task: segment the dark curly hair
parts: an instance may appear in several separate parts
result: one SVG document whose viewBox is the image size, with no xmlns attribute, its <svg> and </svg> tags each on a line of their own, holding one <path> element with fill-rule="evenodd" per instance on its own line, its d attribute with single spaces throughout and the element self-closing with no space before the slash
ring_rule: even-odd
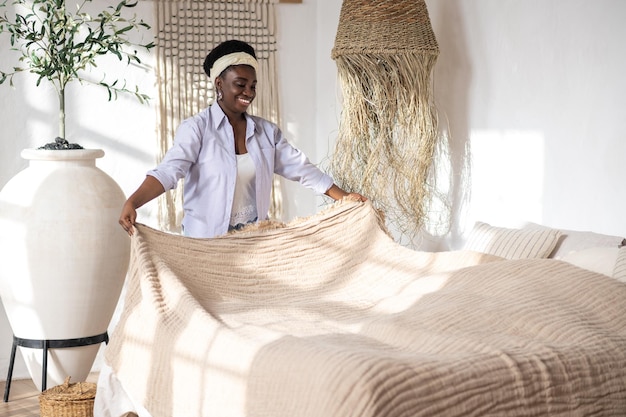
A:
<svg viewBox="0 0 626 417">
<path fill-rule="evenodd" d="M 210 69 L 217 60 L 223 56 L 237 52 L 243 52 L 247 53 L 256 59 L 256 55 L 253 47 L 244 41 L 236 40 L 228 40 L 221 43 L 209 52 L 204 61 L 203 68 L 207 76 L 210 76 Z"/>
</svg>

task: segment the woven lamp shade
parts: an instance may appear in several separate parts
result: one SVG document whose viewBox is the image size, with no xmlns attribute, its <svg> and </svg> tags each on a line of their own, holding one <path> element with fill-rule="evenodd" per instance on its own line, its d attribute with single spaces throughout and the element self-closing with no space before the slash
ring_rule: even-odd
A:
<svg viewBox="0 0 626 417">
<path fill-rule="evenodd" d="M 334 60 L 340 55 L 370 53 L 395 54 L 409 51 L 435 55 L 439 55 L 439 48 L 431 24 L 425 1 L 421 0 L 344 0 L 341 10 L 339 24 L 331 56 Z"/>
<path fill-rule="evenodd" d="M 439 138 L 437 113 L 434 104 L 431 74 L 439 53 L 439 48 L 433 31 L 425 2 L 421 0 L 343 0 L 335 44 L 330 56 L 336 61 L 343 98 L 342 112 L 335 149 L 330 159 L 329 169 L 338 185 L 347 190 L 364 194 L 398 231 L 405 236 L 412 236 L 430 221 L 429 216 L 435 216 L 438 229 L 448 221 L 447 209 L 431 183 L 436 150 Z M 432 209 L 436 197 L 437 210 Z"/>
</svg>

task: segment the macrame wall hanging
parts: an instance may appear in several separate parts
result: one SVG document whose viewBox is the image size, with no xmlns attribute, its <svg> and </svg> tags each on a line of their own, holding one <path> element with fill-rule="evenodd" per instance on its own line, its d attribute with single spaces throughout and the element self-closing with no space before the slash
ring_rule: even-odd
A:
<svg viewBox="0 0 626 417">
<path fill-rule="evenodd" d="M 336 61 L 343 100 L 339 131 L 329 168 L 337 183 L 346 190 L 358 191 L 369 198 L 401 235 L 412 236 L 430 221 L 432 200 L 437 192 L 433 184 L 433 167 L 439 138 L 437 113 L 434 104 L 431 74 L 440 50 L 431 26 L 425 2 L 421 0 L 343 0 L 332 57 Z M 436 215 L 438 223 L 443 218 L 440 206 Z"/>
<path fill-rule="evenodd" d="M 250 109 L 250 113 L 260 116 L 280 125 L 280 118 L 276 64 L 276 39 L 275 4 L 279 0 L 228 0 L 214 1 L 192 0 L 157 0 L 155 11 L 156 15 L 157 73 L 159 95 L 158 162 L 172 145 L 176 129 L 180 123 L 208 106 L 214 99 L 214 89 L 212 83 L 203 71 L 203 62 L 209 51 L 219 43 L 229 39 L 238 39 L 250 43 L 254 48 L 259 62 L 257 95 Z M 179 233 L 182 216 L 182 183 L 177 188 L 166 193 L 158 199 L 158 221 L 160 229 Z M 270 217 L 277 218 L 282 212 L 279 183 L 276 178 L 274 185 Z"/>
</svg>

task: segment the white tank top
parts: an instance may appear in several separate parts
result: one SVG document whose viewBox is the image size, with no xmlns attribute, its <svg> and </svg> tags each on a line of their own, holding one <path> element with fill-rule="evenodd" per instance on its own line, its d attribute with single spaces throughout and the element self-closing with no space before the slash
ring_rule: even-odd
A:
<svg viewBox="0 0 626 417">
<path fill-rule="evenodd" d="M 249 223 L 255 222 L 258 218 L 256 206 L 255 173 L 255 167 L 249 153 L 237 155 L 237 176 L 233 204 L 230 219 L 230 230 L 239 229 Z"/>
</svg>

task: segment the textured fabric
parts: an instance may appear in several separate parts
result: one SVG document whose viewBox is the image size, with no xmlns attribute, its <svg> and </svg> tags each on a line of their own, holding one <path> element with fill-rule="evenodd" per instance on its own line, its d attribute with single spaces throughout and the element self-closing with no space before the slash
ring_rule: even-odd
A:
<svg viewBox="0 0 626 417">
<path fill-rule="evenodd" d="M 248 65 L 252 67 L 256 70 L 258 69 L 258 63 L 256 59 L 250 55 L 244 52 L 236 52 L 220 57 L 213 65 L 210 69 L 210 73 L 209 77 L 213 82 L 227 67 L 234 65 Z"/>
<path fill-rule="evenodd" d="M 147 173 L 160 181 L 166 191 L 175 188 L 179 180 L 184 177 L 184 216 L 182 222 L 185 235 L 192 237 L 212 237 L 227 233 L 234 197 L 237 168 L 232 128 L 219 105 L 215 103 L 208 108 L 183 122 L 177 131 L 173 146 L 159 165 Z M 273 174 L 278 174 L 290 180 L 296 181 L 320 194 L 328 190 L 333 182 L 332 178 L 321 171 L 300 151 L 290 144 L 276 125 L 256 116 L 246 115 L 247 122 L 246 137 L 246 146 L 256 168 L 256 194 L 257 214 L 261 220 L 266 219 L 269 213 Z"/>
<path fill-rule="evenodd" d="M 140 225 L 132 240 L 132 258 L 124 310 L 105 352 L 105 359 L 134 402 L 143 405 L 153 416 L 279 417 L 522 416 L 625 416 L 626 408 L 626 286 L 616 280 L 552 259 L 509 260 L 469 251 L 434 253 L 416 252 L 398 245 L 381 229 L 380 220 L 369 204 L 346 201 L 311 217 L 284 226 L 268 225 L 261 230 L 251 229 L 214 239 L 192 239 L 169 235 Z"/>
<path fill-rule="evenodd" d="M 560 234 L 559 230 L 544 228 L 546 229 L 512 229 L 492 226 L 482 222 L 476 222 L 463 249 L 487 253 L 509 259 L 547 258 L 553 250 L 558 241 Z"/>
</svg>

